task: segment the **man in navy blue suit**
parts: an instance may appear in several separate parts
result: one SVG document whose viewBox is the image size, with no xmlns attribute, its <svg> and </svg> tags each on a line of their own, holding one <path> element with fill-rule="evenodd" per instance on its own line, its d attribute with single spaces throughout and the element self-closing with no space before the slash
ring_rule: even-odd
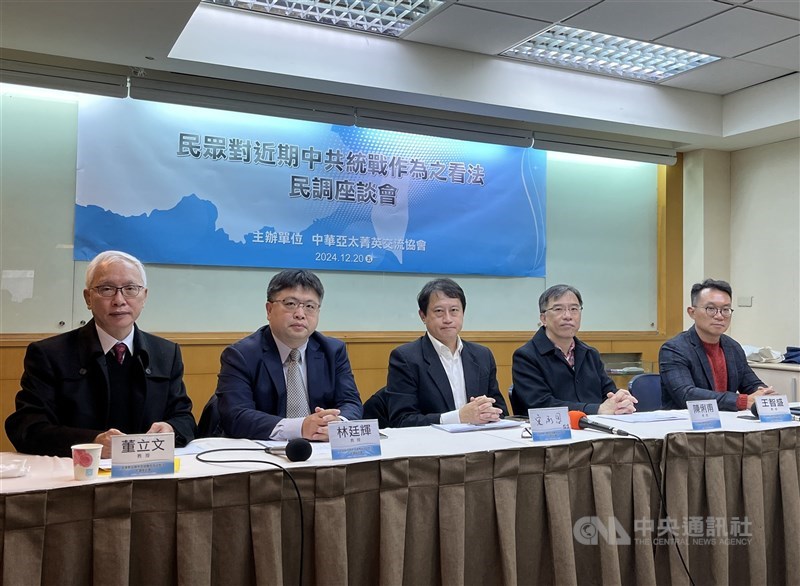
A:
<svg viewBox="0 0 800 586">
<path fill-rule="evenodd" d="M 266 309 L 269 324 L 223 350 L 216 392 L 221 425 L 225 436 L 255 439 L 287 440 L 301 437 L 311 440 L 328 441 L 328 423 L 341 419 L 354 420 L 362 417 L 362 405 L 354 379 L 344 343 L 316 332 L 324 289 L 317 276 L 308 270 L 283 270 L 273 277 L 268 286 Z"/>
<path fill-rule="evenodd" d="M 450 279 L 436 279 L 426 284 L 418 296 L 419 315 L 428 332 L 420 338 L 393 350 L 390 356 L 386 396 L 391 425 L 395 427 L 422 426 L 437 423 L 468 423 L 479 424 L 492 422 L 507 414 L 507 405 L 499 391 L 496 376 L 496 363 L 490 350 L 484 346 L 461 340 L 460 335 L 466 302 L 464 293 L 460 286 Z"/>
<path fill-rule="evenodd" d="M 732 411 L 750 409 L 758 396 L 772 394 L 774 390 L 762 382 L 748 364 L 742 347 L 725 333 L 730 326 L 733 312 L 731 286 L 726 281 L 707 279 L 692 286 L 690 295 L 691 305 L 687 309 L 687 313 L 694 322 L 693 326 L 665 343 L 659 353 L 659 366 L 662 384 L 662 403 L 665 409 L 686 409 L 686 400 L 717 400 L 719 410 Z"/>
</svg>

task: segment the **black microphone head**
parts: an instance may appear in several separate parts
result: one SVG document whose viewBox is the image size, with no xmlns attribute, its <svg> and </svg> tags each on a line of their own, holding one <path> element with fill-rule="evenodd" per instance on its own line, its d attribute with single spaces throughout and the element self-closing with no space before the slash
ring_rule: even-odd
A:
<svg viewBox="0 0 800 586">
<path fill-rule="evenodd" d="M 754 402 L 750 409 L 751 412 L 756 418 L 760 419 L 757 408 L 757 406 L 756 402 Z"/>
<path fill-rule="evenodd" d="M 305 461 L 309 459 L 313 450 L 310 442 L 304 438 L 296 438 L 289 441 L 286 446 L 285 452 L 287 459 L 294 462 L 301 461 Z"/>
</svg>

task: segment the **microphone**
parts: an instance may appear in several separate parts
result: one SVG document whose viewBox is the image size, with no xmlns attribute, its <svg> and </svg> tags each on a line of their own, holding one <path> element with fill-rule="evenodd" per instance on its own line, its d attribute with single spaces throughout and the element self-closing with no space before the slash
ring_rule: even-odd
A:
<svg viewBox="0 0 800 586">
<path fill-rule="evenodd" d="M 296 438 L 289 441 L 285 447 L 269 447 L 265 448 L 266 452 L 272 455 L 285 457 L 290 461 L 295 462 L 308 460 L 312 453 L 312 447 L 310 442 L 304 438 Z"/>
<path fill-rule="evenodd" d="M 570 427 L 573 429 L 590 429 L 621 436 L 629 436 L 628 432 L 619 428 L 609 426 L 589 420 L 584 412 L 580 411 L 569 411 Z"/>
</svg>

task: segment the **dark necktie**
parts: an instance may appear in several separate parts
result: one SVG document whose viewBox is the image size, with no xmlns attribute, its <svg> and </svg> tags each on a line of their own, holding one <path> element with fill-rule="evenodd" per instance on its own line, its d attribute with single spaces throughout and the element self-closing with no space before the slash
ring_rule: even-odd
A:
<svg viewBox="0 0 800 586">
<path fill-rule="evenodd" d="M 127 346 L 121 342 L 117 342 L 113 348 L 115 356 L 119 364 L 123 364 L 127 350 Z"/>
<path fill-rule="evenodd" d="M 289 356 L 289 361 L 287 365 L 286 377 L 287 399 L 287 405 L 286 410 L 287 418 L 292 418 L 305 417 L 309 415 L 309 407 L 299 363 L 300 353 L 298 349 L 292 349 Z"/>
</svg>

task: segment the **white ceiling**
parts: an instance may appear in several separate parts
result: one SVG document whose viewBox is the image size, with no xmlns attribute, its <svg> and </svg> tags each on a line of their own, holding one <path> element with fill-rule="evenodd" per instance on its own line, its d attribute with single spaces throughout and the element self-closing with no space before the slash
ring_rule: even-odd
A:
<svg viewBox="0 0 800 586">
<path fill-rule="evenodd" d="M 168 71 L 424 107 L 518 121 L 668 140 L 683 150 L 702 147 L 732 149 L 799 136 L 797 83 L 785 83 L 787 77 L 796 81 L 800 67 L 800 0 L 557 0 L 454 0 L 396 40 L 260 15 L 248 19 L 242 11 L 202 6 L 215 12 L 209 22 L 229 22 L 232 14 L 240 21 L 266 27 L 231 36 L 204 29 L 203 46 L 189 49 L 190 30 L 199 1 L 75 0 L 56 2 L 1 0 L 0 5 L 0 46 L 4 58 L 44 60 L 49 56 L 158 71 Z M 659 86 L 558 69 L 496 57 L 499 53 L 555 23 L 713 54 L 724 59 L 665 81 Z M 612 104 L 597 105 L 608 91 L 633 95 L 624 113 L 614 113 Z M 719 118 L 709 125 L 676 110 L 685 109 L 692 103 L 707 118 L 713 106 Z M 547 100 L 530 90 L 519 95 L 529 78 L 551 85 Z M 566 94 L 572 85 L 598 93 L 570 109 L 574 96 Z M 728 102 L 737 106 L 737 116 L 752 116 L 754 123 L 725 120 Z M 453 71 L 442 72 L 443 65 L 460 70 L 459 83 L 442 83 Z M 756 109 L 775 108 L 765 97 L 785 110 L 764 118 Z M 357 72 L 350 51 L 357 47 L 365 63 Z M 249 34 L 258 34 L 256 44 L 243 45 Z M 493 79 L 492 87 L 479 87 L 479 79 Z M 746 129 L 735 134 L 726 131 L 734 125 Z M 634 103 L 648 97 L 648 108 Z M 286 41 L 289 30 L 298 40 Z M 384 79 L 388 69 L 396 79 Z M 374 66 L 371 78 L 363 72 Z"/>
<path fill-rule="evenodd" d="M 755 0 L 742 2 L 709 0 L 666 0 L 544 1 L 462 0 L 446 7 L 405 37 L 409 40 L 491 55 L 496 55 L 556 23 L 577 28 L 661 44 L 722 57 L 726 76 L 715 76 L 705 80 L 684 81 L 679 74 L 664 85 L 722 95 L 800 70 L 800 0 L 768 2 Z"/>
</svg>

